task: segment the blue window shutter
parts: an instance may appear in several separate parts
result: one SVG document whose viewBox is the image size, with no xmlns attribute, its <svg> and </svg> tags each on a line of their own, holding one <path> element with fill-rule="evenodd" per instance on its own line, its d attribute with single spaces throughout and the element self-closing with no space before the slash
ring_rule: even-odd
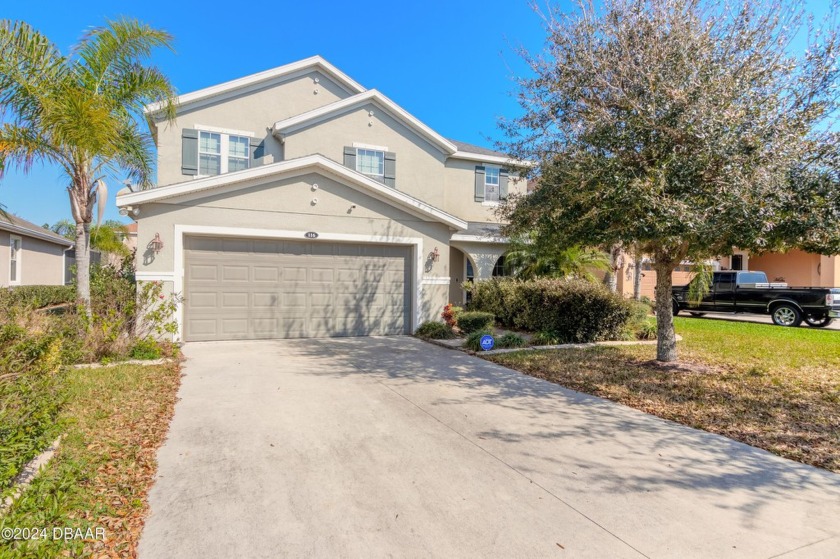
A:
<svg viewBox="0 0 840 559">
<path fill-rule="evenodd" d="M 500 200 L 504 200 L 508 197 L 508 193 L 509 171 L 506 169 L 500 169 L 499 190 L 499 196 Z"/>
<path fill-rule="evenodd" d="M 481 166 L 476 166 L 475 171 L 475 202 L 483 202 L 485 198 L 485 167 Z"/>
<path fill-rule="evenodd" d="M 198 175 L 198 131 L 194 129 L 182 129 L 182 174 L 187 175 Z"/>
<path fill-rule="evenodd" d="M 393 152 L 385 152 L 384 159 L 384 184 L 392 188 L 396 187 L 395 181 L 396 177 L 396 154 Z"/>
<path fill-rule="evenodd" d="M 356 148 L 351 146 L 344 146 L 344 165 L 351 169 L 356 170 Z"/>
<path fill-rule="evenodd" d="M 251 137 L 250 140 L 250 167 L 255 167 L 263 165 L 263 158 L 265 155 L 265 139 Z"/>
</svg>

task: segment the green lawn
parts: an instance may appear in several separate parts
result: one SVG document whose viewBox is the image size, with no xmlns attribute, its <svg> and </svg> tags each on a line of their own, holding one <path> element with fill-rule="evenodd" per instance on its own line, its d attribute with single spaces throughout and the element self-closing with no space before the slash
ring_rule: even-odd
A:
<svg viewBox="0 0 840 559">
<path fill-rule="evenodd" d="M 173 411 L 181 375 L 177 365 L 147 366 L 123 365 L 113 368 L 73 370 L 67 376 L 69 399 L 60 419 L 65 428 L 66 435 L 56 456 L 5 516 L 0 518 L 0 528 L 46 527 L 51 536 L 53 528 L 104 528 L 106 541 L 37 539 L 23 542 L 0 539 L 0 558 L 46 557 L 134 557 L 147 508 L 146 497 L 156 470 L 156 450 L 164 440 Z"/>
<path fill-rule="evenodd" d="M 493 361 L 576 390 L 604 397 L 664 418 L 724 435 L 792 459 L 840 472 L 840 332 L 807 328 L 783 328 L 770 325 L 677 317 L 675 321 L 677 331 L 684 339 L 679 343 L 680 361 L 676 366 L 662 366 L 655 362 L 655 346 L 602 347 L 570 350 L 520 352 L 487 357 Z"/>
</svg>

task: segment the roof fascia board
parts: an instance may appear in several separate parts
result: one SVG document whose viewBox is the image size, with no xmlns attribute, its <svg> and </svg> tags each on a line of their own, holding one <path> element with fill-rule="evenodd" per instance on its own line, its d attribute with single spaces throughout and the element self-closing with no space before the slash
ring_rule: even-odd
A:
<svg viewBox="0 0 840 559">
<path fill-rule="evenodd" d="M 534 167 L 535 163 L 528 161 L 514 160 L 508 157 L 487 155 L 463 151 L 456 151 L 455 153 L 449 156 L 451 158 L 482 162 L 494 163 L 504 165 L 519 167 Z"/>
<path fill-rule="evenodd" d="M 0 230 L 4 230 L 9 232 L 42 240 L 67 247 L 74 246 L 74 242 L 68 239 L 58 238 L 21 226 L 20 226 L 6 222 L 0 222 Z"/>
</svg>

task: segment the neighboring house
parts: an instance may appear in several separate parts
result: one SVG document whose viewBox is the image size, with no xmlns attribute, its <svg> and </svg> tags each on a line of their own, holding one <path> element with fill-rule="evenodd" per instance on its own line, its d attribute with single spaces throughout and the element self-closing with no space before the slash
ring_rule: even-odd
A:
<svg viewBox="0 0 840 559">
<path fill-rule="evenodd" d="M 53 232 L 11 214 L 0 212 L 0 287 L 27 285 L 65 285 L 65 252 L 73 246 L 73 242 Z"/>
<path fill-rule="evenodd" d="M 799 250 L 792 250 L 785 253 L 766 253 L 759 255 L 752 255 L 747 251 L 736 251 L 733 255 L 717 259 L 713 263 L 713 268 L 721 270 L 743 270 L 764 271 L 771 282 L 785 282 L 791 286 L 804 287 L 840 287 L 840 256 L 829 256 L 810 253 Z M 618 290 L 628 297 L 633 295 L 633 259 L 625 256 L 625 263 L 618 278 Z M 649 263 L 645 262 L 642 267 L 642 295 L 653 298 L 656 279 L 656 272 L 652 270 Z M 678 267 L 672 277 L 674 285 L 685 285 L 693 278 L 691 265 L 686 264 Z"/>
<path fill-rule="evenodd" d="M 137 279 L 162 281 L 168 291 L 184 295 L 177 316 L 181 338 L 187 341 L 411 333 L 424 320 L 437 319 L 446 302 L 463 300 L 462 282 L 498 274 L 505 247 L 493 209 L 511 192 L 524 193 L 527 185 L 508 171 L 509 160 L 501 153 L 443 137 L 376 90 L 367 90 L 319 56 L 180 96 L 175 124 L 164 121 L 158 105 L 145 109 L 158 151 L 158 187 L 136 192 L 124 188 L 116 198 L 122 212 L 137 219 Z"/>
</svg>

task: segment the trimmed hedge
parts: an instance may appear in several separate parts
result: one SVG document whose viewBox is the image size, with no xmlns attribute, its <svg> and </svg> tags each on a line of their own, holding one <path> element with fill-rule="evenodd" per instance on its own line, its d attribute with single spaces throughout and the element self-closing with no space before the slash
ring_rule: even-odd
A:
<svg viewBox="0 0 840 559">
<path fill-rule="evenodd" d="M 493 313 L 489 312 L 471 311 L 473 312 L 463 312 L 459 314 L 457 323 L 462 332 L 467 334 L 481 330 L 491 330 L 495 321 L 495 317 Z"/>
<path fill-rule="evenodd" d="M 478 282 L 472 287 L 471 310 L 493 313 L 503 326 L 523 329 L 534 332 L 545 332 L 555 336 L 559 343 L 580 343 L 623 338 L 633 311 L 631 304 L 616 294 L 610 292 L 602 285 L 579 279 L 550 279 L 546 278 L 524 281 L 507 278 L 497 278 L 490 280 Z"/>
<path fill-rule="evenodd" d="M 58 304 L 75 302 L 76 296 L 75 286 L 53 285 L 32 285 L 30 286 L 19 286 L 0 289 L 0 309 L 8 309 L 12 307 L 23 306 L 34 308 L 41 308 Z"/>
</svg>

